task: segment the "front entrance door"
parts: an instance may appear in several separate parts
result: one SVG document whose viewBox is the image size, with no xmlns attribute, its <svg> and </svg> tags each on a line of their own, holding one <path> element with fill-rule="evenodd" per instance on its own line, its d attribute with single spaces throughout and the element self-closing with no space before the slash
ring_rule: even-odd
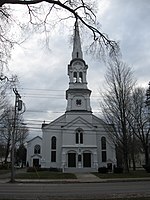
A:
<svg viewBox="0 0 150 200">
<path fill-rule="evenodd" d="M 83 153 L 83 167 L 91 167 L 91 153 Z"/>
<path fill-rule="evenodd" d="M 68 153 L 68 167 L 76 167 L 76 153 Z"/>
<path fill-rule="evenodd" d="M 39 159 L 33 159 L 33 166 L 35 167 L 39 167 Z"/>
</svg>

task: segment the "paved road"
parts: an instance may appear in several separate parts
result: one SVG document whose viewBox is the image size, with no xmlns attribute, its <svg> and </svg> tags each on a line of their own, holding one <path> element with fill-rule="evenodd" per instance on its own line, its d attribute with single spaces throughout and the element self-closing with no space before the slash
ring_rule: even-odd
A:
<svg viewBox="0 0 150 200">
<path fill-rule="evenodd" d="M 20 199 L 41 200 L 52 200 L 59 199 L 63 200 L 65 199 L 69 200 L 80 199 L 88 199 L 92 200 L 101 199 L 104 197 L 119 197 L 128 196 L 126 197 L 133 196 L 149 196 L 150 198 L 150 184 L 149 180 L 144 182 L 128 182 L 106 183 L 79 183 L 57 184 L 40 184 L 42 183 L 36 184 L 31 184 L 19 183 L 11 184 L 13 183 L 0 184 L 0 199 L 6 198 L 11 199 L 17 199 L 22 200 Z"/>
</svg>

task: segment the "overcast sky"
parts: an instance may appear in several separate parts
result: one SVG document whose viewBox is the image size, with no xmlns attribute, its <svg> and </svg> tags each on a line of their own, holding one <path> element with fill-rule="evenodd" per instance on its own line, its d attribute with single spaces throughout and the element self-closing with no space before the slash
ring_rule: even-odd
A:
<svg viewBox="0 0 150 200">
<path fill-rule="evenodd" d="M 54 30 L 49 39 L 50 45 L 50 50 L 43 47 L 43 43 L 40 34 L 34 34 L 19 47 L 15 47 L 12 53 L 12 58 L 10 64 L 10 70 L 14 73 L 18 75 L 20 83 L 18 90 L 22 97 L 22 99 L 26 105 L 26 111 L 24 114 L 25 121 L 31 129 L 32 137 L 41 133 L 40 127 L 43 120 L 52 121 L 65 112 L 66 107 L 65 92 L 68 88 L 69 78 L 68 80 L 67 69 L 68 65 L 71 60 L 72 46 L 69 41 L 70 41 L 71 30 L 73 32 L 73 23 L 69 29 L 61 28 Z M 123 61 L 133 68 L 135 78 L 137 79 L 137 84 L 141 86 L 147 87 L 147 85 L 150 80 L 150 0 L 100 0 L 98 4 L 98 21 L 100 22 L 102 31 L 108 34 L 111 39 L 119 41 L 121 49 L 122 57 Z M 84 59 L 88 65 L 88 87 L 92 90 L 91 103 L 94 114 L 99 115 L 99 89 L 104 85 L 104 76 L 106 69 L 106 64 L 98 60 L 96 60 L 84 53 L 86 49 L 84 49 L 85 44 L 83 42 L 83 47 Z"/>
</svg>

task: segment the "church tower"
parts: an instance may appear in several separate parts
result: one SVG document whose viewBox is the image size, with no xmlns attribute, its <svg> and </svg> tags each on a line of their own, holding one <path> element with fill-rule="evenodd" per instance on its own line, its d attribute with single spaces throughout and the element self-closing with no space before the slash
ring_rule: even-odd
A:
<svg viewBox="0 0 150 200">
<path fill-rule="evenodd" d="M 66 112 L 82 111 L 83 112 L 91 112 L 90 100 L 91 90 L 90 91 L 87 87 L 87 71 L 88 67 L 84 60 L 83 59 L 83 53 L 82 53 L 80 37 L 79 32 L 78 22 L 76 19 L 74 31 L 73 50 L 72 55 L 72 59 L 69 65 L 68 66 L 69 86 L 69 88 L 66 92 L 67 105 Z"/>
</svg>

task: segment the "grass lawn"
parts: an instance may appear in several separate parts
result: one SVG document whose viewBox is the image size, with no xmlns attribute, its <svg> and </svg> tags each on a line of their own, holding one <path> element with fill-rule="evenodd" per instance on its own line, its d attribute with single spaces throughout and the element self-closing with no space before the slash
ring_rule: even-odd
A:
<svg viewBox="0 0 150 200">
<path fill-rule="evenodd" d="M 45 171 L 39 171 L 35 172 L 28 172 L 17 174 L 16 174 L 15 178 L 22 179 L 76 179 L 76 176 L 74 174 L 70 173 L 55 172 Z"/>
<path fill-rule="evenodd" d="M 104 174 L 96 172 L 97 173 L 92 173 L 94 174 L 100 178 L 106 179 L 113 178 L 113 179 L 116 178 L 137 178 L 150 177 L 150 173 L 148 173 L 144 170 L 138 170 L 136 171 L 131 171 L 128 173 L 123 173 L 119 174 L 109 173 Z"/>
</svg>

